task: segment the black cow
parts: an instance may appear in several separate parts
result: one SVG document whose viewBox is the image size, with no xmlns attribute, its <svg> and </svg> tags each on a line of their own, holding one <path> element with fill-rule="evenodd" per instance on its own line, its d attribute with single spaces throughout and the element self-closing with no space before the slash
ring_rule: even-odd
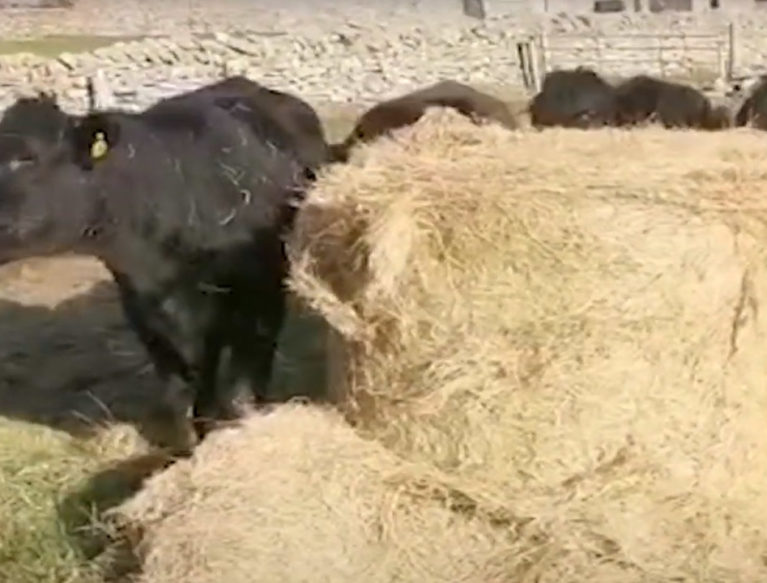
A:
<svg viewBox="0 0 767 583">
<path fill-rule="evenodd" d="M 67 252 L 91 255 L 101 260 L 114 277 L 128 321 L 145 346 L 171 397 L 171 419 L 189 441 L 175 445 L 188 452 L 194 438 L 185 417 L 191 403 L 199 439 L 211 428 L 205 418 L 218 420 L 238 418 L 235 395 L 246 391 L 262 401 L 271 373 L 276 341 L 285 313 L 284 279 L 288 268 L 282 238 L 311 179 L 299 153 L 273 145 L 291 143 L 286 131 L 258 111 L 227 110 L 189 95 L 162 101 L 139 114 L 116 111 L 93 112 L 83 117 L 65 115 L 50 96 L 20 99 L 0 118 L 0 264 L 33 256 L 47 256 Z"/>
<path fill-rule="evenodd" d="M 414 124 L 421 118 L 429 107 L 443 107 L 452 108 L 476 122 L 483 120 L 492 120 L 510 129 L 518 127 L 513 116 L 504 102 L 469 86 L 455 81 L 445 80 L 399 97 L 376 104 L 361 116 L 344 142 L 332 146 L 334 161 L 346 161 L 350 148 L 358 143 L 369 142 L 398 128 Z"/>
<path fill-rule="evenodd" d="M 583 129 L 613 125 L 615 121 L 615 89 L 591 69 L 579 67 L 574 69 L 552 71 L 545 76 L 541 89 L 531 101 L 528 108 L 532 125 L 537 128 L 556 126 L 579 128 Z"/>
<path fill-rule="evenodd" d="M 306 102 L 294 95 L 269 88 L 242 76 L 232 76 L 221 81 L 164 100 L 160 105 L 164 107 L 169 104 L 198 102 L 204 104 L 214 104 L 230 112 L 248 122 L 257 134 L 262 135 L 268 134 L 278 147 L 296 151 L 299 157 L 309 169 L 315 171 L 322 165 L 330 161 L 330 150 L 324 134 L 322 123 L 316 111 Z"/>
<path fill-rule="evenodd" d="M 625 81 L 616 87 L 617 99 L 617 119 L 619 125 L 625 126 L 657 121 L 667 128 L 721 129 L 729 126 L 729 111 L 723 107 L 713 107 L 707 97 L 696 89 L 687 85 L 659 79 L 645 75 L 639 75 Z"/>
<path fill-rule="evenodd" d="M 762 75 L 753 86 L 748 96 L 744 101 L 735 116 L 735 126 L 739 127 L 750 126 L 762 130 L 767 130 L 767 75 Z"/>
</svg>

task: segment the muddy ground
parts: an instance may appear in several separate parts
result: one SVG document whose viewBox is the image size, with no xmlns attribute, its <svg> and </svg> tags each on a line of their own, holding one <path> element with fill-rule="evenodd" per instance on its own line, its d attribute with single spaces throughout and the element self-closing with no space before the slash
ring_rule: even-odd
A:
<svg viewBox="0 0 767 583">
<path fill-rule="evenodd" d="M 75 434 L 86 432 L 105 422 L 117 421 L 134 423 L 151 440 L 155 429 L 147 424 L 160 401 L 161 387 L 143 349 L 126 323 L 108 272 L 94 259 L 71 256 L 62 258 L 32 260 L 0 268 L 0 416 L 61 428 Z M 277 368 L 271 392 L 282 398 L 306 394 L 317 397 L 324 393 L 325 370 L 322 324 L 294 309 L 286 325 L 276 363 Z"/>
</svg>

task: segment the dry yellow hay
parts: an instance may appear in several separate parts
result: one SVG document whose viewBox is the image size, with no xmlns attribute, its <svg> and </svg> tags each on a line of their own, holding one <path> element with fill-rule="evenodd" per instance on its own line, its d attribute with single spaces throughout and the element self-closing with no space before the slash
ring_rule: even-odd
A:
<svg viewBox="0 0 767 583">
<path fill-rule="evenodd" d="M 375 442 L 360 439 L 337 412 L 310 406 L 288 404 L 265 416 L 252 416 L 242 427 L 222 430 L 202 442 L 192 459 L 178 463 L 150 480 L 142 492 L 118 509 L 120 519 L 142 526 L 144 572 L 138 581 L 145 583 L 335 583 L 368 581 L 372 583 L 440 581 L 475 583 L 500 583 L 506 580 L 504 567 L 498 563 L 506 534 L 476 518 L 460 516 L 424 495 L 413 480 L 418 473 Z"/>
<path fill-rule="evenodd" d="M 492 126 L 478 127 L 452 113 L 439 111 L 387 140 L 359 148 L 349 164 L 329 170 L 301 213 L 293 246 L 292 288 L 335 327 L 347 359 L 340 400 L 348 418 L 364 432 L 410 462 L 434 467 L 443 482 L 479 515 L 506 525 L 510 536 L 506 581 L 551 583 L 669 581 L 741 582 L 767 581 L 767 499 L 762 495 L 767 471 L 767 324 L 764 307 L 767 303 L 767 142 L 762 134 L 746 130 L 706 133 L 648 128 L 637 130 L 511 132 Z M 291 503 L 286 501 L 285 515 L 300 516 Z M 350 545 L 361 532 L 348 525 Z M 425 537 L 412 538 L 413 549 L 426 544 Z"/>
</svg>

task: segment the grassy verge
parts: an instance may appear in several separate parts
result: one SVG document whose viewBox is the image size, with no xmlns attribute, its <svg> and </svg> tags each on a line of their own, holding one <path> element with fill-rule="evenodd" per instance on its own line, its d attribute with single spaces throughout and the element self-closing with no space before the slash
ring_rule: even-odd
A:
<svg viewBox="0 0 767 583">
<path fill-rule="evenodd" d="M 55 57 L 65 52 L 73 53 L 88 52 L 123 41 L 137 40 L 142 37 L 95 36 L 91 35 L 51 35 L 38 38 L 13 40 L 0 40 L 0 55 L 19 53 L 31 53 L 43 57 Z"/>
<path fill-rule="evenodd" d="M 2 419 L 0 423 L 0 581 L 11 583 L 94 583 L 100 580 L 96 569 L 86 564 L 77 531 L 88 523 L 91 500 L 86 500 L 80 492 L 87 484 L 92 475 L 110 462 L 124 457 L 135 451 L 136 443 L 129 432 L 116 430 L 88 440 L 72 438 L 67 434 L 36 425 Z"/>
</svg>

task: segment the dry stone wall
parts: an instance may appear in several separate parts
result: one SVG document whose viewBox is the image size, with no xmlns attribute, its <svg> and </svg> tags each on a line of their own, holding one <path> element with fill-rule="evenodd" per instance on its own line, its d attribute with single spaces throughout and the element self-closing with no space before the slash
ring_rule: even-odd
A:
<svg viewBox="0 0 767 583">
<path fill-rule="evenodd" d="M 515 44 L 521 33 L 517 30 L 483 26 L 431 29 L 423 25 L 400 28 L 345 26 L 330 32 L 303 35 L 242 30 L 228 33 L 151 38 L 139 41 L 122 42 L 84 54 L 64 54 L 52 60 L 24 54 L 0 57 L 0 86 L 5 88 L 4 102 L 12 100 L 18 92 L 30 88 L 55 88 L 72 108 L 84 107 L 86 94 L 84 79 L 100 68 L 113 90 L 118 105 L 130 108 L 141 108 L 163 95 L 189 88 L 220 77 L 225 73 L 243 73 L 271 87 L 295 92 L 314 102 L 366 103 L 388 97 L 443 78 L 452 78 L 479 85 L 519 85 L 520 77 Z"/>
<path fill-rule="evenodd" d="M 566 41 L 571 47 L 548 56 L 550 67 L 589 64 L 612 76 L 660 72 L 655 50 L 648 46 L 648 39 L 631 39 L 635 33 L 680 33 L 676 39 L 665 39 L 662 58 L 666 74 L 695 77 L 702 71 L 716 72 L 729 45 L 728 23 L 733 22 L 736 35 L 735 65 L 737 74 L 762 69 L 767 60 L 767 15 L 737 15 L 727 19 L 715 14 L 670 14 L 574 15 L 494 17 L 483 22 L 458 16 L 408 19 L 401 16 L 354 17 L 325 14 L 312 19 L 299 11 L 280 20 L 272 12 L 260 19 L 242 17 L 237 27 L 223 16 L 211 13 L 207 24 L 216 23 L 217 31 L 209 32 L 200 27 L 168 26 L 166 33 L 136 41 L 123 41 L 86 53 L 65 53 L 48 59 L 28 54 L 0 55 L 0 108 L 20 94 L 36 88 L 55 89 L 70 110 L 82 110 L 86 105 L 85 78 L 100 69 L 115 94 L 115 105 L 129 109 L 140 109 L 162 97 L 199 86 L 229 73 L 243 73 L 274 88 L 296 92 L 315 104 L 331 102 L 364 104 L 384 99 L 446 77 L 485 87 L 521 88 L 522 79 L 517 54 L 517 43 L 545 31 L 552 47 L 560 34 L 576 35 Z M 692 37 L 703 33 L 717 36 L 721 50 L 701 50 L 701 44 L 712 44 Z M 123 27 L 123 34 L 134 34 L 138 28 Z M 129 18 L 116 11 L 111 17 Z M 199 13 L 199 22 L 205 21 L 205 12 Z"/>
</svg>

